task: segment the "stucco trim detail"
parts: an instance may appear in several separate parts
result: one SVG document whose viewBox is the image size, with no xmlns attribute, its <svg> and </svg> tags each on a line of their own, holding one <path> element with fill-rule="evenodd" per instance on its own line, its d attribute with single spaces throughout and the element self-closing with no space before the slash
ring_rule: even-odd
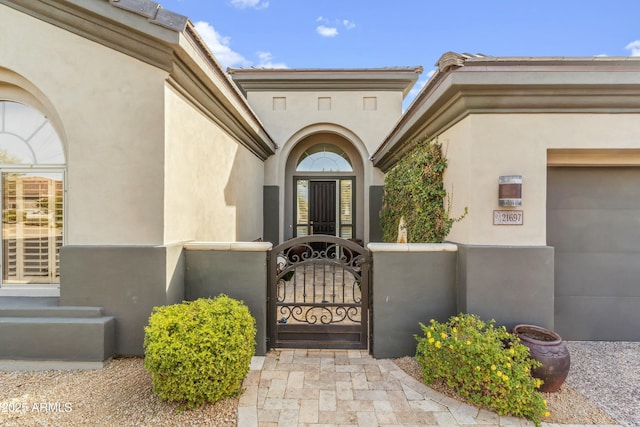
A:
<svg viewBox="0 0 640 427">
<path fill-rule="evenodd" d="M 282 92 L 291 91 L 356 90 L 382 90 L 401 91 L 405 97 L 417 80 L 423 69 L 420 65 L 415 67 L 397 67 L 361 69 L 281 69 L 231 68 L 227 70 L 243 93 L 250 91 L 275 91 Z"/>
<path fill-rule="evenodd" d="M 198 35 L 188 18 L 162 8 L 159 4 L 149 0 L 108 0 L 97 1 L 75 0 L 62 1 L 0 0 L 0 3 L 70 32 L 108 47 L 169 73 L 168 80 L 181 94 L 191 100 L 202 112 L 222 126 L 228 133 L 262 160 L 275 153 L 275 144 L 239 90 L 226 74 Z"/>
<path fill-rule="evenodd" d="M 46 1 L 18 0 L 0 0 L 0 3 L 20 11 L 48 23 L 138 59 L 166 71 L 170 71 L 173 55 L 171 44 L 177 44 L 181 28 L 174 28 L 170 29 L 165 26 L 156 25 L 143 13 L 131 13 L 130 8 L 114 7 L 107 1 L 86 1 L 78 0 L 66 1 L 54 0 Z M 182 27 L 187 24 L 184 16 L 184 23 Z"/>
<path fill-rule="evenodd" d="M 573 166 L 577 167 L 586 166 L 640 166 L 640 149 L 634 149 L 631 148 L 627 149 L 547 149 L 547 166 L 554 167 Z"/>
<path fill-rule="evenodd" d="M 219 90 L 215 92 L 202 83 L 201 79 L 192 72 L 193 68 L 176 58 L 176 64 L 171 77 L 167 79 L 167 83 L 185 98 L 203 114 L 222 128 L 240 144 L 244 146 L 259 158 L 263 160 L 275 153 L 275 145 L 263 128 L 252 124 L 252 116 L 236 110 L 236 112 L 223 104 L 224 94 Z"/>
<path fill-rule="evenodd" d="M 255 252 L 265 252 L 271 250 L 273 246 L 271 242 L 191 242 L 184 245 L 184 250 L 201 251 L 232 251 Z"/>
<path fill-rule="evenodd" d="M 451 53 L 447 53 L 447 66 L 437 70 L 396 125 L 373 155 L 372 159 L 375 166 L 386 172 L 411 148 L 411 142 L 425 135 L 432 137 L 439 135 L 466 117 L 471 114 L 558 113 L 640 113 L 640 58 L 499 58 L 476 55 L 459 55 L 459 60 L 452 63 Z"/>
<path fill-rule="evenodd" d="M 368 243 L 367 248 L 372 252 L 457 252 L 459 247 L 455 244 L 449 243 L 405 243 L 407 244 L 399 243 Z"/>
</svg>

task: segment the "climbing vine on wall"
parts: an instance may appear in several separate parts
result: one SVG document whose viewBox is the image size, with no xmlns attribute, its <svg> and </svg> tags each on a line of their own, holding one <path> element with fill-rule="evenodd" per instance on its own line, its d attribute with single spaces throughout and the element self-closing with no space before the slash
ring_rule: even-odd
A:
<svg viewBox="0 0 640 427">
<path fill-rule="evenodd" d="M 445 206 L 445 200 L 448 196 L 443 183 L 443 176 L 448 162 L 442 151 L 442 146 L 437 139 L 424 138 L 414 143 L 414 148 L 403 157 L 388 173 L 385 179 L 383 201 L 383 207 L 381 211 L 381 223 L 383 231 L 383 238 L 385 242 L 396 242 L 400 218 L 404 218 L 408 242 L 413 243 L 421 242 L 426 243 L 442 242 L 449 232 L 454 222 L 461 220 L 467 214 L 467 208 L 461 217 L 455 218 L 450 218 L 450 208 Z"/>
</svg>

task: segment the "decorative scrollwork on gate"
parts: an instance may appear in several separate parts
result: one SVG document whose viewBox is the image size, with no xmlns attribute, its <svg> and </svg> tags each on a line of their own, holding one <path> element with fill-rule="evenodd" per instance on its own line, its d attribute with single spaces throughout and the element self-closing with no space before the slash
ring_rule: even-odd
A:
<svg viewBox="0 0 640 427">
<path fill-rule="evenodd" d="M 278 322 L 282 324 L 295 323 L 301 323 L 313 325 L 320 324 L 326 325 L 340 323 L 347 321 L 356 324 L 361 322 L 361 307 L 357 306 L 349 306 L 305 305 L 278 305 L 279 316 Z"/>
<path fill-rule="evenodd" d="M 362 279 L 363 265 L 368 262 L 368 251 L 356 245 L 334 237 L 327 241 L 327 236 L 319 236 L 315 239 L 309 237 L 300 239 L 278 246 L 275 251 L 276 262 L 275 281 L 277 285 L 275 295 L 278 324 L 320 324 L 325 325 L 341 323 L 359 324 L 362 320 Z"/>
</svg>

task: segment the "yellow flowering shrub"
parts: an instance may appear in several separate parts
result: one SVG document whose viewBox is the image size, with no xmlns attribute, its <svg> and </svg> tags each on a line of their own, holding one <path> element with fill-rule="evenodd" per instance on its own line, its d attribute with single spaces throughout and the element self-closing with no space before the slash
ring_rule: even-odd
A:
<svg viewBox="0 0 640 427">
<path fill-rule="evenodd" d="M 470 402 L 494 410 L 500 415 L 510 415 L 527 418 L 539 426 L 543 416 L 549 416 L 545 401 L 537 390 L 542 383 L 531 376 L 531 372 L 540 363 L 530 358 L 528 348 L 519 342 L 518 338 L 503 327 L 495 327 L 495 321 L 484 322 L 478 316 L 470 314 L 462 314 L 450 318 L 448 322 L 443 324 L 431 319 L 430 326 L 420 325 L 425 337 L 415 336 L 418 342 L 416 356 L 427 384 L 437 379 L 442 379 L 461 396 Z"/>
</svg>

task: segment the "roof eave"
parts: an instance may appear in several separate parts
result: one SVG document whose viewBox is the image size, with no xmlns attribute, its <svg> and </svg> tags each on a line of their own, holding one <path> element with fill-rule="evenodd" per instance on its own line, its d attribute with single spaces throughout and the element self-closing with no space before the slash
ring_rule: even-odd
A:
<svg viewBox="0 0 640 427">
<path fill-rule="evenodd" d="M 578 112 L 640 112 L 640 57 L 609 58 L 497 58 L 481 56 L 463 56 L 447 52 L 439 61 L 437 70 L 378 148 L 371 158 L 375 166 L 387 172 L 410 147 L 413 141 L 425 136 L 435 137 L 471 113 Z"/>
<path fill-rule="evenodd" d="M 277 146 L 257 116 L 250 107 L 247 101 L 210 51 L 195 29 L 193 25 L 189 20 L 180 40 L 180 46 L 176 50 L 176 64 L 171 74 L 172 78 L 187 90 L 190 96 L 199 105 L 203 106 L 206 114 L 232 133 L 238 141 L 263 160 L 275 153 Z M 217 116 L 212 115 L 210 111 L 216 111 Z"/>
<path fill-rule="evenodd" d="M 263 160 L 275 153 L 276 145 L 246 101 L 197 33 L 188 18 L 164 9 L 156 2 L 149 0 L 108 0 L 97 1 L 75 0 L 50 0 L 46 1 L 20 0 L 0 0 L 0 3 L 90 40 L 118 51 L 169 73 L 169 82 L 204 110 L 209 109 L 208 114 L 222 125 L 242 144 Z M 214 117 L 213 110 L 221 117 Z"/>
<path fill-rule="evenodd" d="M 278 69 L 256 68 L 229 68 L 227 72 L 243 93 L 254 91 L 313 91 L 336 90 L 364 90 L 399 91 L 403 93 L 403 97 L 407 95 L 423 71 L 423 66 L 413 67 L 364 68 L 354 69 Z"/>
</svg>

